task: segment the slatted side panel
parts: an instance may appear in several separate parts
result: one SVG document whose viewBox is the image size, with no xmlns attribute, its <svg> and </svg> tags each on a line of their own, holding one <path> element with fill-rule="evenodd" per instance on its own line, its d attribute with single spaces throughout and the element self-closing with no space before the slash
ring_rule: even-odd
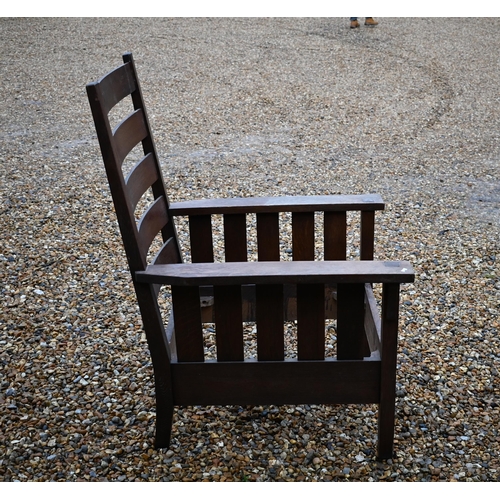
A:
<svg viewBox="0 0 500 500">
<path fill-rule="evenodd" d="M 199 288 L 195 287 L 171 286 L 172 295 L 175 333 L 178 361 L 183 362 L 204 361 L 204 350 L 200 303 Z"/>
<path fill-rule="evenodd" d="M 279 261 L 280 259 L 279 217 L 279 213 L 257 213 L 257 234 L 258 256 L 258 261 Z"/>
</svg>

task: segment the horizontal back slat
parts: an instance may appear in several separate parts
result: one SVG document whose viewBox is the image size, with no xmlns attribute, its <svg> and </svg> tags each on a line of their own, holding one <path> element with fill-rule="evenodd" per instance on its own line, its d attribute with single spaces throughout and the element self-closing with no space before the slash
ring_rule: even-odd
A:
<svg viewBox="0 0 500 500">
<path fill-rule="evenodd" d="M 140 221 L 138 226 L 139 238 L 139 244 L 142 252 L 146 255 L 152 242 L 161 230 L 169 221 L 167 213 L 165 197 L 160 197 L 155 200 L 144 214 Z"/>
<path fill-rule="evenodd" d="M 126 182 L 130 201 L 134 210 L 138 202 L 150 186 L 158 180 L 158 176 L 153 155 L 150 153 L 140 160 L 140 161 L 133 169 L 127 177 Z"/>
<path fill-rule="evenodd" d="M 102 77 L 98 82 L 100 85 L 103 99 L 101 102 L 101 107 L 106 115 L 118 102 L 136 90 L 137 86 L 134 78 L 131 65 L 128 63 L 119 67 Z"/>
<path fill-rule="evenodd" d="M 153 265 L 179 263 L 179 256 L 176 241 L 174 237 L 170 237 L 163 245 L 156 255 L 153 261 Z"/>
<path fill-rule="evenodd" d="M 147 127 L 142 109 L 137 109 L 121 122 L 114 131 L 114 140 L 117 156 L 117 162 L 121 165 L 126 157 L 132 149 L 144 139 L 147 137 L 148 133 Z"/>
</svg>

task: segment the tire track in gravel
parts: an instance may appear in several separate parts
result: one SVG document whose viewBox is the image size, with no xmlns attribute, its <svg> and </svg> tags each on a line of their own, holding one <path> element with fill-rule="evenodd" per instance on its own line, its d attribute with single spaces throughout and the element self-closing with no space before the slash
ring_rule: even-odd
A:
<svg viewBox="0 0 500 500">
<path fill-rule="evenodd" d="M 405 72 L 406 76 L 417 70 L 426 74 L 437 96 L 434 104 L 429 111 L 429 118 L 416 124 L 411 134 L 412 140 L 417 140 L 423 131 L 434 128 L 437 124 L 441 122 L 444 116 L 449 113 L 456 94 L 443 66 L 435 58 L 425 59 L 420 56 L 416 48 L 412 49 L 394 47 L 389 44 L 390 40 L 383 40 L 379 37 L 362 38 L 358 37 L 352 37 L 350 31 L 342 29 L 335 32 L 327 31 L 304 32 L 305 36 L 316 36 L 332 40 L 348 48 L 354 48 L 356 52 L 366 50 L 384 54 L 382 58 L 389 67 L 393 61 L 402 62 L 408 68 Z"/>
</svg>

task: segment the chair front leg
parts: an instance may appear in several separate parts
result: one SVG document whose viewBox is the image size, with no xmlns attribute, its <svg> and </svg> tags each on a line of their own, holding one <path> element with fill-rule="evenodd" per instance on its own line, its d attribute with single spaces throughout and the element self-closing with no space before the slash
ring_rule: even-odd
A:
<svg viewBox="0 0 500 500">
<path fill-rule="evenodd" d="M 397 342 L 399 307 L 399 283 L 383 283 L 382 310 L 382 320 L 381 331 L 382 341 L 381 364 L 381 388 L 378 421 L 378 436 L 377 459 L 390 459 L 393 455 L 393 449 L 395 414 L 395 397 L 396 377 L 397 355 Z"/>
</svg>

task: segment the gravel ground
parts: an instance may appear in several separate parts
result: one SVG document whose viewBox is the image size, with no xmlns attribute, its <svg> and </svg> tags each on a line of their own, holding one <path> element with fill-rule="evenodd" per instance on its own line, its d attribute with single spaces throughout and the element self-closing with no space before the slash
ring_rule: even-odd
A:
<svg viewBox="0 0 500 500">
<path fill-rule="evenodd" d="M 377 28 L 348 29 L 348 19 L 0 19 L 0 23 L 1 69 L 0 187 L 2 223 L 0 246 L 0 481 L 498 481 L 500 477 L 500 438 L 499 241 L 500 185 L 497 174 L 500 157 L 499 124 L 500 19 L 381 19 Z M 377 219 L 376 257 L 411 260 L 417 274 L 416 283 L 403 286 L 397 392 L 395 459 L 379 463 L 375 460 L 376 414 L 375 406 L 221 407 L 189 407 L 176 410 L 171 450 L 153 450 L 155 410 L 152 370 L 105 177 L 84 86 L 120 63 L 122 52 L 134 52 L 163 168 L 170 179 L 171 200 L 223 196 L 380 193 L 388 207 Z"/>
</svg>

